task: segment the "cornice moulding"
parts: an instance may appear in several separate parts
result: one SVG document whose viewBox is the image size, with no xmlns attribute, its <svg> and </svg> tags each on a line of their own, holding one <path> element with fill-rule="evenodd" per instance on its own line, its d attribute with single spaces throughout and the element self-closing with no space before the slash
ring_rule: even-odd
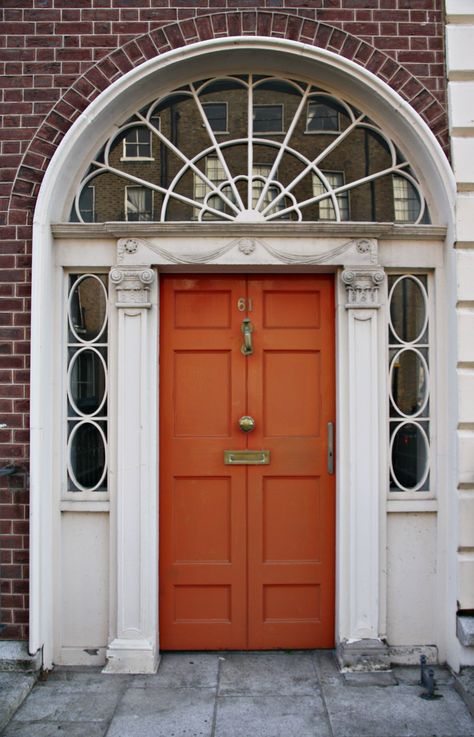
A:
<svg viewBox="0 0 474 737">
<path fill-rule="evenodd" d="M 448 229 L 444 226 L 422 225 L 415 226 L 395 225 L 391 223 L 359 223 L 355 222 L 334 224 L 328 223 L 276 223 L 272 224 L 250 223 L 169 223 L 107 222 L 99 224 L 57 223 L 51 226 L 52 233 L 55 238 L 72 238 L 77 239 L 142 237 L 146 238 L 165 237 L 169 238 L 186 236 L 205 237 L 250 237 L 261 236 L 285 238 L 313 237 L 324 236 L 330 237 L 365 238 L 412 240 L 437 240 L 444 241 Z"/>
</svg>

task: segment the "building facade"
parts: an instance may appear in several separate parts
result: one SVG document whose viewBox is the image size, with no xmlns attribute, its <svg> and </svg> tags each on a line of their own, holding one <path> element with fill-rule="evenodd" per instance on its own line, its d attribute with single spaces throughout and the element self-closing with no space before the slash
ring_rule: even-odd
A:
<svg viewBox="0 0 474 737">
<path fill-rule="evenodd" d="M 2 639 L 29 639 L 30 652 L 42 651 L 44 664 L 103 664 L 109 672 L 153 672 L 163 649 L 245 649 L 337 647 L 341 667 L 388 668 L 391 662 L 416 662 L 420 653 L 456 668 L 473 664 L 472 613 L 474 609 L 474 366 L 473 313 L 474 67 L 471 58 L 474 12 L 467 0 L 269 0 L 265 2 L 121 0 L 14 0 L 3 4 L 1 244 L 1 482 Z"/>
</svg>

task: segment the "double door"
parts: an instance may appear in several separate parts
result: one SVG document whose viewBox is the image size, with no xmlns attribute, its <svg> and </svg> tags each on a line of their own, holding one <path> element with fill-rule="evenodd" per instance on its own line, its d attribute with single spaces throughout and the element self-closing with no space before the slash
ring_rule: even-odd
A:
<svg viewBox="0 0 474 737">
<path fill-rule="evenodd" d="M 334 421 L 334 322 L 333 279 L 329 275 L 299 276 L 172 276 L 161 279 L 160 442 L 160 637 L 161 649 L 252 649 L 333 647 L 334 639 L 335 484 L 328 460 L 328 424 Z"/>
</svg>

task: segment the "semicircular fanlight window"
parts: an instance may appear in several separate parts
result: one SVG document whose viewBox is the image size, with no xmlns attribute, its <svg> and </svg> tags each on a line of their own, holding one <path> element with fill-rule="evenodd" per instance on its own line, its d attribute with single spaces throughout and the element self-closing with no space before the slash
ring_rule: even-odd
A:
<svg viewBox="0 0 474 737">
<path fill-rule="evenodd" d="M 72 206 L 71 220 L 81 222 L 128 221 L 233 221 L 256 222 L 293 221 L 348 221 L 416 223 L 430 222 L 427 207 L 420 185 L 408 162 L 385 132 L 366 115 L 347 102 L 310 83 L 261 75 L 245 74 L 202 80 L 187 84 L 151 102 L 120 125 L 92 161 L 82 180 Z"/>
</svg>

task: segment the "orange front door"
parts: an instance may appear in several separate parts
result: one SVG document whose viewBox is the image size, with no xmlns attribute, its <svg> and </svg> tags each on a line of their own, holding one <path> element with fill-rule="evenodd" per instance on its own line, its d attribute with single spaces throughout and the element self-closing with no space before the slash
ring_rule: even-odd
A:
<svg viewBox="0 0 474 737">
<path fill-rule="evenodd" d="M 333 278 L 327 275 L 297 276 L 164 276 L 161 283 L 161 327 L 160 566 L 160 639 L 162 649 L 252 649 L 333 647 L 334 643 L 334 604 L 335 510 L 334 477 L 327 472 L 327 423 L 334 421 L 334 323 Z M 225 465 L 225 450 L 270 450 L 270 462 L 265 465 Z M 241 351 L 243 318 L 251 319 L 253 354 L 245 356 Z M 239 419 L 246 414 L 255 419 L 255 430 L 245 433 L 239 426 Z"/>
</svg>

